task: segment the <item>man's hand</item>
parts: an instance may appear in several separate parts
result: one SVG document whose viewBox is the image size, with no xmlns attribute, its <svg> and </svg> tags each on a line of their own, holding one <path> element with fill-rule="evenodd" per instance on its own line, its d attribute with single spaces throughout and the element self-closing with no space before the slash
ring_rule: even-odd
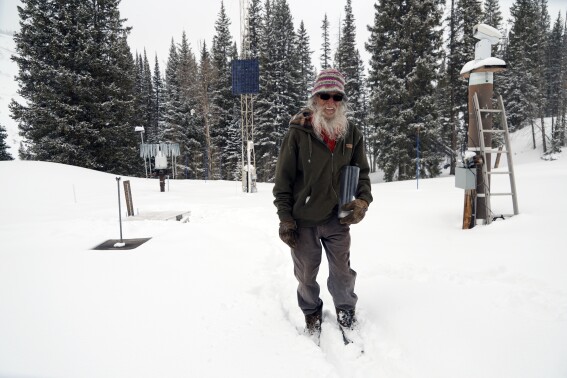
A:
<svg viewBox="0 0 567 378">
<path fill-rule="evenodd" d="M 359 223 L 363 219 L 368 208 L 368 203 L 364 200 L 360 199 L 356 199 L 342 206 L 342 210 L 348 211 L 352 211 L 350 214 L 340 220 L 340 223 L 349 225 Z"/>
<path fill-rule="evenodd" d="M 297 226 L 295 220 L 286 220 L 280 222 L 279 229 L 279 236 L 281 240 L 291 248 L 294 249 L 297 247 Z"/>
</svg>

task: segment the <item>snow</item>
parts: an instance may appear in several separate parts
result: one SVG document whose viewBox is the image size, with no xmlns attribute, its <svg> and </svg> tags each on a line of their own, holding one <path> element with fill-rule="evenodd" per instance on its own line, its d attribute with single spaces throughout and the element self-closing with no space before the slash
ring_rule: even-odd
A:
<svg viewBox="0 0 567 378">
<path fill-rule="evenodd" d="M 479 68 L 486 67 L 484 66 L 491 67 L 506 67 L 506 62 L 501 59 L 493 57 L 489 57 L 483 59 L 468 61 L 463 67 L 460 72 L 461 75 Z"/>
<path fill-rule="evenodd" d="M 512 134 L 520 215 L 462 231 L 463 191 L 454 187 L 454 177 L 420 180 L 418 190 L 415 181 L 373 184 L 374 201 L 362 223 L 352 226 L 352 266 L 357 272 L 358 313 L 366 352 L 360 357 L 351 346 L 344 347 L 332 315 L 332 301 L 325 287 L 327 268 L 325 262 L 319 276 L 326 315 L 320 348 L 301 333 L 304 318 L 297 307 L 292 262 L 287 247 L 278 239 L 278 222 L 269 183 L 258 183 L 258 193 L 242 193 L 238 182 L 170 180 L 162 193 L 157 179 L 130 178 L 134 208 L 139 217 L 159 211 L 190 213 L 188 222 L 132 219 L 122 214 L 124 239 L 152 238 L 134 250 L 103 251 L 91 249 L 110 239 L 119 239 L 117 181 L 114 175 L 54 163 L 23 161 L 0 162 L 0 174 L 4 183 L 0 188 L 0 377 L 437 377 L 567 377 L 567 263 L 565 236 L 567 160 L 541 161 L 541 151 L 531 149 L 530 129 Z M 505 214 L 512 203 L 509 197 L 499 205 Z M 124 193 L 121 186 L 122 209 L 125 213 Z"/>
</svg>

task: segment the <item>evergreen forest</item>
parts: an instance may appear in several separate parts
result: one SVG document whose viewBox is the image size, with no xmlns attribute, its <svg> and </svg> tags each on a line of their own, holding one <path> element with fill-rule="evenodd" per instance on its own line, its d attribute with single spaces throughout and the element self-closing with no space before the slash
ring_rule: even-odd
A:
<svg viewBox="0 0 567 378">
<path fill-rule="evenodd" d="M 474 59 L 475 43 L 472 27 L 483 22 L 501 31 L 503 36 L 492 55 L 505 61 L 507 66 L 493 89 L 504 98 L 510 129 L 532 128 L 534 146 L 543 145 L 544 154 L 551 155 L 564 149 L 567 120 L 567 36 L 565 14 L 549 15 L 546 0 L 516 0 L 510 10 L 512 27 L 505 31 L 498 0 L 438 0 L 376 1 L 372 10 L 375 22 L 368 26 L 370 37 L 364 44 L 371 59 L 363 61 L 357 46 L 357 33 L 351 0 L 345 0 L 341 25 L 331 25 L 326 15 L 321 21 L 322 46 L 312 46 L 303 21 L 293 19 L 287 0 L 249 0 L 246 40 L 242 44 L 230 34 L 230 22 L 222 2 L 216 18 L 214 38 L 194 52 L 185 33 L 172 37 L 165 67 L 160 67 L 158 57 L 131 51 L 127 39 L 130 29 L 119 13 L 119 0 L 22 0 L 19 8 L 20 30 L 15 33 L 18 92 L 25 102 L 12 101 L 9 109 L 23 139 L 18 151 L 20 159 L 58 162 L 121 175 L 144 176 L 144 161 L 140 156 L 140 135 L 134 127 L 144 126 L 143 143 L 179 145 L 179 154 L 175 161 L 176 178 L 226 180 L 240 180 L 243 161 L 242 152 L 241 97 L 232 93 L 232 61 L 239 59 L 256 59 L 259 65 L 259 93 L 253 96 L 254 148 L 257 181 L 272 183 L 279 149 L 290 119 L 305 103 L 318 70 L 333 66 L 345 74 L 349 108 L 349 120 L 364 132 L 368 157 L 373 171 L 382 170 L 386 181 L 439 176 L 445 168 L 454 174 L 458 153 L 466 145 L 468 122 L 467 81 L 460 77 L 462 66 Z M 0 125 L 0 160 L 11 159 L 4 144 L 5 130 Z M 545 117 L 551 130 L 536 134 Z M 340 30 L 338 44 L 329 41 L 335 30 Z M 319 57 L 320 67 L 315 66 L 314 57 Z"/>
</svg>

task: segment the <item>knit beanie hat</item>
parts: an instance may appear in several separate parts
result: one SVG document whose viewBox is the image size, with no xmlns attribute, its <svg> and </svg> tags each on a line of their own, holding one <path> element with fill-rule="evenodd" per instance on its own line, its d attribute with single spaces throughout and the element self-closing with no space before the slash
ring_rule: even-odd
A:
<svg viewBox="0 0 567 378">
<path fill-rule="evenodd" d="M 344 89 L 345 79 L 343 75 L 337 70 L 333 68 L 329 68 L 321 71 L 318 75 L 314 83 L 312 91 L 312 96 L 322 92 L 337 92 L 343 95 L 345 95 Z"/>
</svg>

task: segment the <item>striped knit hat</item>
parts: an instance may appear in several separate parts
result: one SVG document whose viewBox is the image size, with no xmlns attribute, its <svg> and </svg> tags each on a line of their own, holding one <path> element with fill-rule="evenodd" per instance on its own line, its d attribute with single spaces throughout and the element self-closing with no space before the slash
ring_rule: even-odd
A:
<svg viewBox="0 0 567 378">
<path fill-rule="evenodd" d="M 337 92 L 343 95 L 345 95 L 344 89 L 345 79 L 343 75 L 337 70 L 333 68 L 329 68 L 321 71 L 315 80 L 312 92 L 312 96 L 322 92 Z"/>
</svg>

